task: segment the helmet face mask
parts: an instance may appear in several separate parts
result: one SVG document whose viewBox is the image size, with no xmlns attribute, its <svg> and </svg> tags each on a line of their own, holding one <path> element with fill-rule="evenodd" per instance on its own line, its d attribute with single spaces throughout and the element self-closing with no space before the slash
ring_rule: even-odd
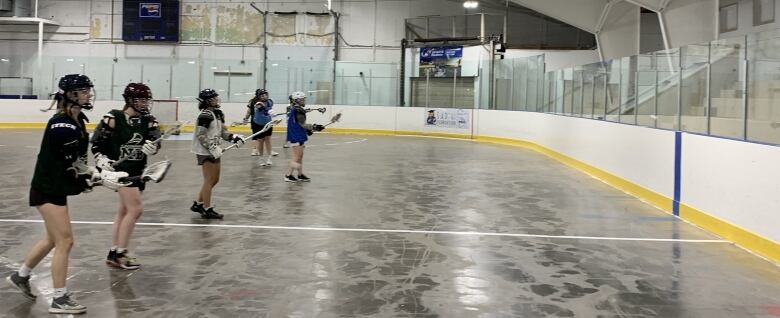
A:
<svg viewBox="0 0 780 318">
<path fill-rule="evenodd" d="M 126 86 L 123 96 L 125 98 L 126 106 L 124 107 L 130 107 L 137 112 L 145 115 L 150 113 L 152 108 L 152 94 L 150 88 L 146 85 L 142 83 L 131 83 Z"/>
<path fill-rule="evenodd" d="M 82 109 L 89 110 L 93 108 L 93 98 L 95 94 L 93 90 L 94 85 L 86 75 L 76 74 L 68 74 L 61 78 L 58 84 L 61 96 L 63 96 L 66 102 L 81 107 Z"/>
<path fill-rule="evenodd" d="M 218 108 L 220 103 L 219 94 L 215 90 L 207 88 L 202 90 L 201 91 L 198 96 L 199 106 L 200 109 L 204 109 L 208 107 L 213 107 Z"/>
<path fill-rule="evenodd" d="M 221 100 L 219 96 L 215 96 L 206 100 L 207 105 L 211 107 L 220 107 L 220 104 Z"/>
<path fill-rule="evenodd" d="M 146 115 L 151 113 L 153 102 L 151 98 L 132 98 L 127 101 L 129 106 L 139 113 Z"/>
<path fill-rule="evenodd" d="M 305 93 L 304 93 L 300 91 L 295 91 L 297 92 L 293 92 L 290 97 L 292 102 L 296 103 L 294 104 L 305 105 L 305 101 L 306 97 Z"/>
</svg>

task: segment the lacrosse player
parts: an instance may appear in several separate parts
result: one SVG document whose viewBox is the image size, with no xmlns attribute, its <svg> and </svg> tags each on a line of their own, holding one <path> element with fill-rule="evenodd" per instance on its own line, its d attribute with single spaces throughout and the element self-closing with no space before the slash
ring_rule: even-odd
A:
<svg viewBox="0 0 780 318">
<path fill-rule="evenodd" d="M 306 96 L 303 92 L 298 91 L 291 94 L 291 99 L 293 102 L 288 114 L 287 131 L 287 141 L 292 145 L 293 155 L 289 164 L 288 172 L 283 179 L 287 182 L 309 182 L 312 180 L 304 175 L 302 161 L 305 147 L 304 145 L 310 135 L 315 131 L 322 131 L 325 126 L 317 124 L 306 124 L 306 116 L 307 110 L 304 108 Z M 296 170 L 298 170 L 297 179 L 293 174 Z"/>
<path fill-rule="evenodd" d="M 148 157 L 157 153 L 160 146 L 160 142 L 153 142 L 161 137 L 159 126 L 155 118 L 150 114 L 152 105 L 152 94 L 150 88 L 142 83 L 131 83 L 126 86 L 123 96 L 125 100 L 125 104 L 122 110 L 115 109 L 108 112 L 97 126 L 92 137 L 92 151 L 97 162 L 98 168 L 111 171 L 122 171 L 127 173 L 131 176 L 140 176 L 147 164 Z M 112 230 L 113 242 L 106 259 L 106 264 L 119 268 L 131 270 L 138 269 L 141 265 L 135 258 L 128 256 L 129 241 L 136 224 L 143 212 L 142 193 L 145 188 L 145 182 L 139 179 L 135 179 L 130 186 L 124 187 L 118 190 L 119 198 L 119 207 L 115 216 Z"/>
<path fill-rule="evenodd" d="M 89 146 L 89 135 L 84 124 L 89 120 L 81 111 L 92 109 L 93 85 L 87 75 L 71 74 L 61 78 L 58 85 L 60 90 L 55 97 L 57 101 L 57 113 L 48 121 L 40 147 L 31 184 L 29 205 L 36 207 L 43 218 L 46 230 L 46 238 L 39 241 L 33 246 L 20 269 L 6 279 L 9 283 L 20 290 L 27 299 L 36 300 L 29 283 L 31 271 L 51 250 L 55 250 L 51 265 L 51 274 L 53 282 L 53 297 L 49 310 L 51 314 L 80 314 L 86 312 L 86 307 L 77 303 L 66 290 L 68 259 L 74 240 L 66 197 L 90 191 L 92 185 L 101 184 L 112 189 L 116 189 L 129 184 L 118 181 L 123 177 L 128 177 L 127 173 L 104 170 L 100 171 L 87 165 L 87 154 Z"/>
<path fill-rule="evenodd" d="M 212 89 L 203 89 L 198 96 L 200 113 L 198 117 L 193 138 L 191 151 L 196 154 L 197 163 L 202 166 L 202 170 L 204 181 L 197 199 L 190 208 L 191 211 L 198 213 L 205 219 L 222 219 L 223 215 L 215 211 L 211 202 L 212 188 L 219 182 L 221 165 L 220 160 L 223 150 L 220 146 L 220 138 L 238 145 L 243 144 L 244 140 L 242 135 L 228 133 L 224 125 L 225 121 L 223 113 L 220 109 L 220 101 L 218 93 Z"/>
<path fill-rule="evenodd" d="M 253 134 L 258 132 L 263 129 L 264 125 L 271 121 L 274 114 L 272 109 L 274 104 L 272 100 L 268 98 L 268 92 L 264 89 L 257 89 L 255 97 L 250 100 L 247 106 L 247 113 L 244 120 L 251 120 L 251 126 Z M 272 165 L 271 156 L 275 156 L 279 154 L 272 150 L 271 139 L 273 130 L 272 126 L 269 130 L 252 138 L 254 145 L 252 152 L 252 156 L 261 156 L 260 161 L 260 166 L 268 166 Z M 265 147 L 268 153 L 266 160 L 262 158 Z"/>
</svg>

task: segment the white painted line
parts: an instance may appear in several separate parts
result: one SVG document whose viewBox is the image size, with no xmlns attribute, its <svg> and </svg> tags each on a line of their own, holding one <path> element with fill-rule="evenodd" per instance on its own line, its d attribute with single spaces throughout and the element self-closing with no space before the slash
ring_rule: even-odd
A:
<svg viewBox="0 0 780 318">
<path fill-rule="evenodd" d="M 669 242 L 704 243 L 730 243 L 726 240 L 684 239 L 646 238 L 614 237 L 575 236 L 553 235 L 519 234 L 511 233 L 479 232 L 445 231 L 417 230 L 370 229 L 354 228 L 336 228 L 314 227 L 282 226 L 244 225 L 216 224 L 198 224 L 176 223 L 148 223 L 140 222 L 136 225 L 145 226 L 172 227 L 204 227 L 227 228 L 252 229 L 291 230 L 314 231 L 357 232 L 399 233 L 420 234 L 436 234 L 478 236 L 519 237 L 560 239 L 595 240 L 628 241 Z M 0 219 L 0 222 L 9 223 L 42 223 L 42 220 L 8 219 Z M 112 222 L 92 221 L 70 221 L 74 224 L 112 225 Z"/>
</svg>

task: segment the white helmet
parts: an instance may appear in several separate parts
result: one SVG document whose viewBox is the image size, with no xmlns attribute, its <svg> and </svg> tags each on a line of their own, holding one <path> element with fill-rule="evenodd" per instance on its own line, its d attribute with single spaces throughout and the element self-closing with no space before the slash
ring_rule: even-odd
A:
<svg viewBox="0 0 780 318">
<path fill-rule="evenodd" d="M 306 94 L 304 92 L 300 91 L 296 91 L 291 94 L 291 99 L 294 101 L 299 99 L 303 99 L 306 98 Z"/>
</svg>

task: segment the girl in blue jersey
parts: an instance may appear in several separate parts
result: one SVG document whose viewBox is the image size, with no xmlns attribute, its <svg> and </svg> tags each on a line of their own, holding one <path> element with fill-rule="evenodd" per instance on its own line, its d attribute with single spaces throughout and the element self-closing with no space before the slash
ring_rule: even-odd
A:
<svg viewBox="0 0 780 318">
<path fill-rule="evenodd" d="M 287 140 L 292 147 L 293 154 L 289 165 L 288 172 L 283 179 L 287 182 L 298 182 L 296 181 L 308 182 L 312 180 L 304 175 L 302 162 L 305 145 L 304 145 L 310 135 L 315 131 L 322 131 L 324 126 L 316 124 L 306 124 L 305 95 L 302 91 L 292 93 L 291 98 L 293 102 L 288 113 L 287 132 Z M 298 172 L 297 177 L 293 175 L 296 169 Z"/>
</svg>

